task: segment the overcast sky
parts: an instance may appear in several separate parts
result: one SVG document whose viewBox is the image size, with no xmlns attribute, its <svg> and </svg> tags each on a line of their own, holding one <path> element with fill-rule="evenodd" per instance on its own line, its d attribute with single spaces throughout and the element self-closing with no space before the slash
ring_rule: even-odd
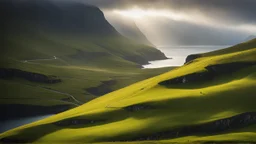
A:
<svg viewBox="0 0 256 144">
<path fill-rule="evenodd" d="M 189 32 L 188 35 L 201 35 L 204 33 L 206 35 L 201 37 L 207 37 L 208 33 L 210 39 L 214 36 L 218 36 L 218 31 L 221 36 L 218 38 L 222 39 L 229 36 L 235 41 L 238 39 L 246 38 L 246 36 L 256 34 L 256 7 L 256 0 L 78 0 L 89 4 L 97 6 L 103 10 L 108 18 L 110 14 L 113 17 L 124 16 L 130 17 L 130 21 L 131 20 L 135 21 L 142 31 L 146 34 L 148 38 L 152 40 L 156 39 L 152 34 L 153 32 L 149 32 L 149 29 L 154 29 L 158 31 L 155 31 L 155 36 L 160 37 L 167 37 L 173 38 L 173 35 L 169 34 L 168 30 L 159 30 L 159 28 L 152 28 L 153 25 L 157 26 L 156 21 L 158 21 L 159 26 L 168 28 L 169 29 L 176 29 L 183 28 L 186 26 L 189 30 L 184 33 Z M 176 40 L 180 35 L 180 33 L 176 32 Z M 151 28 L 144 28 L 150 25 L 151 25 Z M 204 32 L 195 33 L 199 30 Z M 163 33 L 159 35 L 159 31 L 162 31 Z M 231 42 L 230 38 L 226 40 Z M 189 28 L 194 29 L 194 31 L 189 29 Z"/>
</svg>

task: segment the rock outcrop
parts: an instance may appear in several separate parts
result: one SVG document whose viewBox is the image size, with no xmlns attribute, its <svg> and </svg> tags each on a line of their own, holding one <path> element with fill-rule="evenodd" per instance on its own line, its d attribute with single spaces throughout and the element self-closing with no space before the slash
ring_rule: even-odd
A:
<svg viewBox="0 0 256 144">
<path fill-rule="evenodd" d="M 37 25 L 41 29 L 45 30 L 49 30 L 56 33 L 84 34 L 84 33 L 88 34 L 101 35 L 114 35 L 119 36 L 118 32 L 114 29 L 104 17 L 103 12 L 99 8 L 89 5 L 82 4 L 77 2 L 67 2 L 69 1 L 61 2 L 59 1 L 53 2 L 46 0 L 40 1 L 42 0 L 30 0 L 26 1 L 12 0 L 1 0 L 0 4 L 1 12 L 4 12 L 0 14 L 2 16 L 3 16 L 6 28 L 13 28 L 18 29 L 18 28 L 22 29 L 25 27 L 20 24 L 26 24 L 30 22 Z"/>
<path fill-rule="evenodd" d="M 212 80 L 219 76 L 229 74 L 231 74 L 244 68 L 256 65 L 256 62 L 236 62 L 232 63 L 220 64 L 214 65 L 210 65 L 206 67 L 205 66 L 206 71 L 195 73 L 188 74 L 183 76 L 168 80 L 158 83 L 165 86 L 179 84 L 186 84 L 204 82 L 208 82 L 206 81 Z"/>
<path fill-rule="evenodd" d="M 5 79 L 16 78 L 14 77 L 19 78 L 21 78 L 34 82 L 46 83 L 51 84 L 57 83 L 61 82 L 61 79 L 57 78 L 59 77 L 53 76 L 47 76 L 42 74 L 30 72 L 24 71 L 17 69 L 12 69 L 0 68 L 0 79 Z"/>
<path fill-rule="evenodd" d="M 187 57 L 185 61 L 185 65 L 186 64 L 193 61 L 194 60 L 201 57 L 201 55 L 199 54 L 194 54 L 187 56 Z"/>
</svg>

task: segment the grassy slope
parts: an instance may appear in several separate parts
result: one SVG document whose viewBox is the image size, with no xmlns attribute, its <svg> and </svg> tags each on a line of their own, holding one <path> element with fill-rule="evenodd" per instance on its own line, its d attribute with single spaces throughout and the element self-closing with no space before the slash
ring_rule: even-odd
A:
<svg viewBox="0 0 256 144">
<path fill-rule="evenodd" d="M 203 71 L 205 66 L 212 64 L 216 64 L 241 61 L 256 61 L 256 48 L 252 47 L 246 47 L 252 43 L 256 43 L 255 39 L 238 47 L 238 51 L 234 48 L 232 53 L 214 56 L 203 57 L 190 64 L 184 66 L 173 70 L 167 73 L 142 81 L 94 100 L 82 106 L 54 116 L 7 132 L 0 136 L 5 137 L 41 142 L 101 142 L 132 138 L 139 135 L 155 133 L 170 129 L 194 124 L 198 124 L 223 118 L 246 112 L 256 111 L 255 102 L 256 98 L 254 96 L 256 85 L 256 66 L 238 71 L 227 77 L 219 77 L 218 79 L 199 85 L 187 85 L 176 88 L 169 88 L 158 85 L 159 82 L 191 73 L 201 71 Z M 255 125 L 247 128 L 236 131 L 231 131 L 224 134 L 211 136 L 194 136 L 169 140 L 172 142 L 203 141 L 233 140 L 236 141 L 255 141 Z M 56 126 L 51 123 L 69 118 L 103 119 L 107 122 L 98 123 L 97 125 L 93 124 L 73 126 L 64 128 Z M 136 104 L 142 104 L 144 103 L 154 106 L 155 109 L 143 110 L 131 113 L 122 109 L 124 107 Z M 36 133 L 36 137 L 31 137 L 31 133 Z M 240 51 L 241 46 L 244 50 Z"/>
<path fill-rule="evenodd" d="M 218 55 L 221 55 L 230 53 L 242 51 L 250 49 L 256 47 L 255 39 L 253 40 L 251 40 L 237 45 L 227 48 L 215 51 L 202 54 L 203 57 Z"/>
<path fill-rule="evenodd" d="M 144 55 L 137 51 L 144 48 L 155 52 L 153 48 L 127 41 L 121 37 L 97 38 L 81 36 L 82 35 L 71 35 L 73 36 L 51 34 L 47 32 L 43 32 L 37 29 L 33 29 L 23 34 L 9 33 L 8 38 L 11 42 L 8 49 L 1 53 L 0 66 L 2 68 L 16 68 L 26 71 L 39 73 L 47 75 L 54 75 L 59 77 L 64 81 L 58 84 L 46 84 L 34 83 L 26 81 L 22 81 L 17 79 L 9 80 L 1 80 L 0 84 L 5 86 L 0 87 L 1 92 L 1 96 L 0 98 L 13 97 L 13 100 L 1 100 L 1 104 L 17 103 L 22 104 L 39 104 L 35 102 L 43 96 L 46 100 L 48 96 L 52 99 L 60 100 L 60 98 L 69 98 L 63 94 L 61 97 L 52 92 L 44 93 L 45 90 L 38 88 L 32 91 L 29 90 L 39 86 L 50 88 L 73 95 L 77 99 L 82 102 L 86 102 L 95 98 L 96 96 L 89 93 L 84 90 L 91 87 L 96 87 L 102 83 L 100 82 L 115 79 L 118 83 L 109 88 L 116 90 L 138 81 L 157 75 L 170 70 L 170 68 L 160 69 L 156 71 L 148 70 L 142 70 L 137 68 L 139 65 L 130 61 L 125 60 L 121 57 L 125 54 L 134 55 Z M 85 58 L 89 56 L 73 57 L 72 56 L 76 55 L 78 50 L 82 51 L 85 53 L 92 53 L 99 52 L 107 54 L 106 56 L 94 56 L 87 59 Z M 53 60 L 37 60 L 24 63 L 23 60 L 46 59 L 52 59 L 54 55 L 59 59 Z M 43 101 L 38 105 L 52 105 L 55 103 L 54 102 Z M 35 99 L 30 102 L 24 100 L 20 100 L 20 97 L 29 97 Z M 19 95 L 8 91 L 20 91 Z M 27 85 L 28 84 L 32 85 L 29 89 Z M 57 103 L 64 103 L 60 101 Z"/>
<path fill-rule="evenodd" d="M 0 44 L 0 68 L 14 68 L 30 72 L 34 72 L 47 75 L 54 75 L 59 77 L 63 82 L 56 84 L 46 84 L 34 83 L 19 79 L 5 80 L 0 80 L 0 104 L 11 104 L 13 103 L 37 105 L 48 105 L 63 104 L 68 103 L 62 100 L 70 97 L 58 94 L 41 88 L 42 87 L 50 88 L 55 90 L 73 95 L 78 100 L 82 102 L 86 102 L 97 97 L 87 92 L 86 89 L 99 86 L 103 81 L 112 80 L 117 80 L 116 84 L 109 88 L 115 90 L 136 82 L 159 74 L 170 70 L 170 68 L 155 71 L 147 70 L 141 70 L 139 62 L 128 61 L 126 57 L 135 56 L 142 58 L 144 60 L 149 60 L 155 53 L 160 59 L 165 57 L 163 53 L 154 48 L 136 43 L 121 36 L 105 19 L 102 12 L 98 8 L 75 3 L 56 2 L 59 6 L 47 1 L 28 1 L 20 3 L 15 1 L 3 0 L 1 4 L 2 15 L 4 23 L 0 24 L 3 28 L 3 32 L 1 31 L 0 35 L 3 39 Z M 34 61 L 23 62 L 26 60 L 32 60 Z M 59 59 L 53 59 L 55 55 Z M 32 100 L 20 100 L 28 98 Z M 12 99 L 5 99 L 12 96 Z M 38 104 L 38 100 L 43 101 Z M 76 28 L 73 24 L 77 24 Z M 39 60 L 41 59 L 49 59 L 47 60 Z"/>
<path fill-rule="evenodd" d="M 39 64 L 27 63 L 15 62 L 14 64 L 7 67 L 21 69 L 27 71 L 41 73 L 48 75 L 55 75 L 62 79 L 62 82 L 57 84 L 46 84 L 30 82 L 25 80 L 15 78 L 10 80 L 1 80 L 0 83 L 1 94 L 1 98 L 8 98 L 13 97 L 14 101 L 8 100 L 1 100 L 0 104 L 14 103 L 15 99 L 15 98 L 19 99 L 18 103 L 23 104 L 24 102 L 26 103 L 29 101 L 20 101 L 20 98 L 25 98 L 29 97 L 35 99 L 35 101 L 42 98 L 47 99 L 51 96 L 51 99 L 56 99 L 69 98 L 64 95 L 60 96 L 56 93 L 50 92 L 45 93 L 43 89 L 37 88 L 38 86 L 50 88 L 63 92 L 68 93 L 76 97 L 79 101 L 86 102 L 97 97 L 85 91 L 85 89 L 92 87 L 96 87 L 101 84 L 101 81 L 115 80 L 118 82 L 109 88 L 115 90 L 126 86 L 133 83 L 153 76 L 162 73 L 171 69 L 172 68 L 159 69 L 155 71 L 149 70 L 143 70 L 136 68 L 102 68 L 86 66 L 62 66 Z M 43 102 L 39 105 L 52 105 L 52 103 L 43 103 Z M 33 101 L 29 104 L 35 104 Z"/>
</svg>

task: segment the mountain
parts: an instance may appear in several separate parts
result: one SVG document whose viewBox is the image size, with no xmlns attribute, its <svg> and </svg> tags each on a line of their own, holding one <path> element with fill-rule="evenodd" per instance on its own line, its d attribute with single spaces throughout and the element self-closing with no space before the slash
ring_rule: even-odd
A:
<svg viewBox="0 0 256 144">
<path fill-rule="evenodd" d="M 47 1 L 32 0 L 22 1 L 10 0 L 12 1 L 1 1 L 1 7 L 3 18 L 7 28 L 9 27 L 12 28 L 15 26 L 18 28 L 14 30 L 21 30 L 27 24 L 31 24 L 29 25 L 40 27 L 40 29 L 56 32 L 63 33 L 67 33 L 74 34 L 79 33 L 83 34 L 114 35 L 118 35 L 115 29 L 108 23 L 104 17 L 103 13 L 96 7 L 85 5 L 78 3 L 69 2 L 61 3 L 54 3 Z"/>
<path fill-rule="evenodd" d="M 256 132 L 256 113 L 255 98 L 256 78 L 256 39 L 229 48 L 204 54 L 199 58 L 183 66 L 166 73 L 134 84 L 96 99 L 76 108 L 34 123 L 29 124 L 7 132 L 0 135 L 1 142 L 17 142 L 60 143 L 66 142 L 79 143 L 125 143 L 129 142 L 138 143 L 156 142 L 167 143 L 238 143 L 242 142 L 251 143 L 255 142 Z"/>
<path fill-rule="evenodd" d="M 103 13 L 99 8 L 75 2 L 38 0 L 0 0 L 0 15 L 2 19 L 0 37 L 0 100 L 0 112 L 5 113 L 0 119 L 1 124 L 2 120 L 41 115 L 58 113 L 80 105 L 93 99 L 105 94 L 124 87 L 135 82 L 157 75 L 166 71 L 168 69 L 160 69 L 156 71 L 148 70 L 142 70 L 141 65 L 146 64 L 151 60 L 166 59 L 165 55 L 160 51 L 153 47 L 141 44 L 128 39 L 119 34 L 108 22 L 105 18 Z"/>
<path fill-rule="evenodd" d="M 141 31 L 136 24 L 134 20 L 126 18 L 127 17 L 117 17 L 115 14 L 114 16 L 110 14 L 106 13 L 106 17 L 108 21 L 112 24 L 119 33 L 128 38 L 139 43 L 145 44 L 146 45 L 153 46 L 153 45 Z"/>
<path fill-rule="evenodd" d="M 146 64 L 149 60 L 153 60 L 162 59 L 166 58 L 163 53 L 156 49 L 152 47 L 145 46 L 127 39 L 121 36 L 108 22 L 104 17 L 103 13 L 99 9 L 95 7 L 73 2 L 58 2 L 52 3 L 48 1 L 31 0 L 25 1 L 1 1 L 1 14 L 4 19 L 3 28 L 5 30 L 4 34 L 8 34 L 10 43 L 13 43 L 14 39 L 13 37 L 23 36 L 25 33 L 30 36 L 36 33 L 42 34 L 39 36 L 41 39 L 41 35 L 61 35 L 60 37 L 67 37 L 72 36 L 72 38 L 76 37 L 80 39 L 83 37 L 91 37 L 83 40 L 85 41 L 87 40 L 96 45 L 105 45 L 97 42 L 98 38 L 106 41 L 110 41 L 109 43 L 116 40 L 120 41 L 118 48 L 112 48 L 113 46 L 105 46 L 103 49 L 108 51 L 116 56 L 120 57 L 123 59 L 140 64 Z M 127 49 L 128 45 L 132 48 Z M 92 39 L 96 37 L 97 41 Z M 35 50 L 33 48 L 31 51 Z M 83 49 L 87 50 L 86 48 Z"/>
</svg>

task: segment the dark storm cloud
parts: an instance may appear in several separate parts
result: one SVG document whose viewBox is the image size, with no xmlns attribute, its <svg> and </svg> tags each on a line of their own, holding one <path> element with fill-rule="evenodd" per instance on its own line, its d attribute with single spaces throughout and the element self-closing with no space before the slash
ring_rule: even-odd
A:
<svg viewBox="0 0 256 144">
<path fill-rule="evenodd" d="M 256 16 L 255 18 L 256 10 L 256 0 L 79 0 L 99 7 L 102 9 L 126 9 L 131 7 L 136 6 L 143 8 L 164 8 L 171 9 L 177 11 L 181 11 L 189 14 L 190 11 L 196 11 L 212 19 L 218 20 L 226 23 L 233 24 L 231 23 L 238 24 L 256 24 Z"/>
</svg>

